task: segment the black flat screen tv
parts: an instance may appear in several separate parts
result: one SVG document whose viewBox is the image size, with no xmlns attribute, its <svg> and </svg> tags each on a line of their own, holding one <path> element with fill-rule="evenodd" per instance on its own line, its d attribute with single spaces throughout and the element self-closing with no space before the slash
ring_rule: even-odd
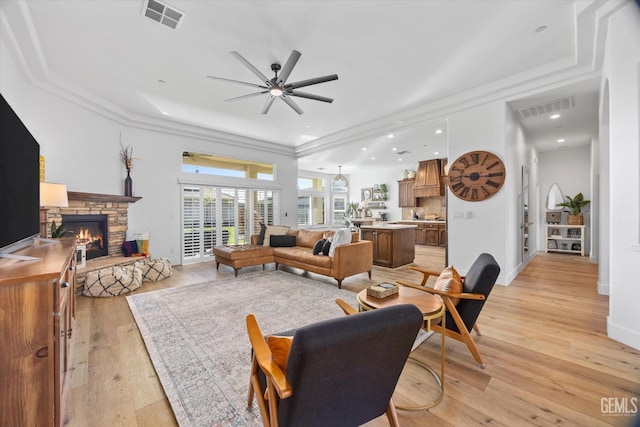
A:
<svg viewBox="0 0 640 427">
<path fill-rule="evenodd" d="M 39 182 L 40 173 L 39 160 L 40 148 L 38 143 L 2 95 L 0 95 L 0 252 L 14 246 L 14 244 L 35 236 L 40 232 L 39 213 Z"/>
</svg>

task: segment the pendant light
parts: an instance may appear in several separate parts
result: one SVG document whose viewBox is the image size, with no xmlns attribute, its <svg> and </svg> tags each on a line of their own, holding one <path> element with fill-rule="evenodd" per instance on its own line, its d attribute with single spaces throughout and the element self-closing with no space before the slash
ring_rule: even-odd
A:
<svg viewBox="0 0 640 427">
<path fill-rule="evenodd" d="M 339 166 L 339 174 L 334 177 L 332 183 L 332 187 L 333 191 L 347 191 L 348 189 L 348 181 L 346 177 L 341 173 L 341 166 Z"/>
</svg>

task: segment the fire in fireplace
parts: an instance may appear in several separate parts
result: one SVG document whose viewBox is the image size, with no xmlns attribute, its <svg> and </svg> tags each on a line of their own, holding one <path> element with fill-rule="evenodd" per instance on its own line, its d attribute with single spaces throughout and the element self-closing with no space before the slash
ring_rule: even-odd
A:
<svg viewBox="0 0 640 427">
<path fill-rule="evenodd" d="M 107 215 L 103 214 L 91 215 L 68 215 L 62 214 L 62 222 L 68 233 L 76 237 L 76 241 L 78 245 L 82 245 L 86 247 L 86 260 L 108 255 Z"/>
</svg>

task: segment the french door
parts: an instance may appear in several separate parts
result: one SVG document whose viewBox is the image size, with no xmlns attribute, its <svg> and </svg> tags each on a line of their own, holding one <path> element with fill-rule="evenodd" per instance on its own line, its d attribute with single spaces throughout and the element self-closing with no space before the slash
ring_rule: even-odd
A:
<svg viewBox="0 0 640 427">
<path fill-rule="evenodd" d="M 274 218 L 279 218 L 279 191 L 258 189 L 219 187 L 182 184 L 182 263 L 184 264 L 209 260 L 214 256 L 213 247 L 218 245 L 235 244 L 250 244 L 250 235 L 259 233 L 260 227 L 258 223 L 273 224 Z"/>
</svg>

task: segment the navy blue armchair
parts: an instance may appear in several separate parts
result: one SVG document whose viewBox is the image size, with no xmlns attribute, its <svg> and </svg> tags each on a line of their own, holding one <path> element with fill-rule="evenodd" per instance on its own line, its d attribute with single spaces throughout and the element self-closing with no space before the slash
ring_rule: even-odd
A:
<svg viewBox="0 0 640 427">
<path fill-rule="evenodd" d="M 360 313 L 312 324 L 282 335 L 294 335 L 291 341 L 285 370 L 279 366 L 253 315 L 247 316 L 246 321 L 253 352 L 249 398 L 248 405 L 252 406 L 254 395 L 258 403 L 264 425 L 270 427 L 283 426 L 358 426 L 386 413 L 391 426 L 398 426 L 396 411 L 391 398 L 401 373 L 423 321 L 422 312 L 413 305 L 405 304 L 387 308 Z"/>
</svg>

